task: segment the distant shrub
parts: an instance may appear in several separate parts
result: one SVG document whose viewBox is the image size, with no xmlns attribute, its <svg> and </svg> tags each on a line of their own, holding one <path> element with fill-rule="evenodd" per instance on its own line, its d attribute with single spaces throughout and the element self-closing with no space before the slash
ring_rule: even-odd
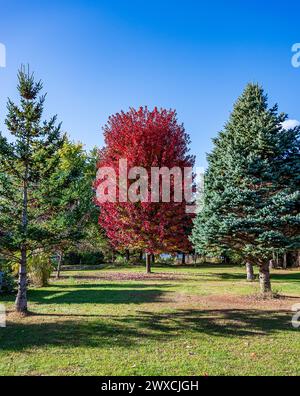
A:
<svg viewBox="0 0 300 396">
<path fill-rule="evenodd" d="M 102 252 L 82 252 L 84 253 L 76 252 L 70 252 L 65 255 L 63 262 L 64 265 L 90 265 L 90 266 L 103 264 L 104 260 L 104 256 Z"/>
<path fill-rule="evenodd" d="M 35 255 L 28 259 L 28 278 L 30 283 L 37 287 L 42 287 L 47 286 L 51 275 L 52 270 L 54 269 L 52 264 L 51 257 L 45 253 L 40 253 Z"/>
<path fill-rule="evenodd" d="M 157 262 L 160 264 L 168 265 L 172 265 L 176 263 L 176 257 L 172 256 L 160 256 L 158 257 L 157 258 Z"/>
<path fill-rule="evenodd" d="M 16 288 L 16 282 L 13 271 L 12 270 L 12 264 L 7 260 L 0 258 L 0 294 L 10 294 L 14 292 Z"/>
<path fill-rule="evenodd" d="M 134 265 L 138 265 L 144 262 L 145 261 L 138 256 L 140 255 L 133 255 L 135 256 L 131 256 L 129 260 L 129 264 Z"/>
<path fill-rule="evenodd" d="M 15 279 L 12 273 L 8 271 L 4 271 L 0 272 L 0 294 L 10 294 L 14 292 L 15 291 L 16 283 Z"/>
<path fill-rule="evenodd" d="M 124 265 L 122 264 L 127 265 L 128 265 L 128 261 L 127 261 L 125 256 L 119 255 L 115 258 L 115 259 L 114 263 L 117 264 Z"/>
<path fill-rule="evenodd" d="M 12 274 L 15 278 L 18 277 L 19 271 L 19 265 L 18 263 L 14 263 L 12 264 L 11 265 L 11 270 Z"/>
</svg>

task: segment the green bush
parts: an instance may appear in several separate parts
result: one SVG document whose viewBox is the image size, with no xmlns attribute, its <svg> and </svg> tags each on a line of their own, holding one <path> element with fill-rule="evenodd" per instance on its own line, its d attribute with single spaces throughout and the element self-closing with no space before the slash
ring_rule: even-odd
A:
<svg viewBox="0 0 300 396">
<path fill-rule="evenodd" d="M 162 256 L 158 256 L 157 259 L 158 262 L 163 265 L 174 265 L 176 261 L 175 257 L 173 256 L 168 256 L 160 255 Z"/>
<path fill-rule="evenodd" d="M 12 273 L 8 271 L 2 271 L 4 272 L 0 272 L 0 294 L 10 294 L 14 292 L 15 291 L 16 283 L 15 279 Z"/>
<path fill-rule="evenodd" d="M 64 265 L 98 265 L 103 263 L 104 261 L 104 256 L 102 252 L 82 252 L 84 253 L 76 252 L 70 252 L 65 255 L 63 262 Z"/>
<path fill-rule="evenodd" d="M 30 283 L 37 287 L 42 287 L 47 286 L 52 272 L 54 268 L 50 256 L 45 253 L 40 253 L 35 255 L 28 259 L 28 278 Z"/>
<path fill-rule="evenodd" d="M 121 255 L 118 255 L 115 259 L 114 263 L 117 264 L 124 265 L 128 265 L 128 261 L 127 261 L 125 256 Z"/>
</svg>

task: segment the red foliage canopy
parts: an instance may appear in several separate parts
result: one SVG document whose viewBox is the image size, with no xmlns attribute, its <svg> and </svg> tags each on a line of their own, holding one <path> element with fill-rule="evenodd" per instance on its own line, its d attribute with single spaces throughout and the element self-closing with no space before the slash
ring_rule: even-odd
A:
<svg viewBox="0 0 300 396">
<path fill-rule="evenodd" d="M 188 154 L 189 137 L 185 132 L 184 127 L 178 124 L 176 112 L 171 110 L 160 110 L 156 108 L 152 111 L 142 107 L 138 110 L 131 109 L 126 113 L 122 112 L 110 117 L 108 123 L 104 128 L 105 146 L 100 152 L 98 168 L 109 167 L 113 168 L 117 177 L 117 185 L 119 180 L 119 159 L 127 159 L 128 171 L 133 167 L 143 167 L 147 170 L 149 177 L 147 188 L 150 198 L 151 184 L 151 167 L 165 167 L 169 168 L 178 167 L 182 170 L 186 167 L 192 168 L 194 164 L 194 157 Z M 101 211 L 99 222 L 106 232 L 112 244 L 119 250 L 128 249 L 142 250 L 149 253 L 175 252 L 179 251 L 186 252 L 190 250 L 190 244 L 188 238 L 188 231 L 191 227 L 191 216 L 186 214 L 186 202 L 183 196 L 182 202 L 161 202 L 162 192 L 160 187 L 159 202 L 129 202 L 119 202 L 120 194 L 119 186 L 116 186 L 117 198 L 116 202 L 97 202 Z M 171 198 L 174 194 L 174 178 L 171 178 Z M 126 181 L 131 187 L 135 181 L 128 179 L 128 172 Z M 100 179 L 96 181 L 96 188 L 104 181 Z"/>
</svg>

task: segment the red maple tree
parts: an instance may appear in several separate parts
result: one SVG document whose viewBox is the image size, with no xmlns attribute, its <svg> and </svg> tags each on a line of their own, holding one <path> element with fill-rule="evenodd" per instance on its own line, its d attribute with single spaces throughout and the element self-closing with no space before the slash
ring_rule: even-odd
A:
<svg viewBox="0 0 300 396">
<path fill-rule="evenodd" d="M 174 202 L 174 192 L 175 178 L 170 177 L 170 185 L 171 197 L 170 202 L 162 202 L 162 182 L 160 178 L 159 202 L 151 202 L 151 169 L 154 167 L 171 169 L 178 166 L 183 172 L 184 168 L 192 168 L 194 164 L 194 157 L 189 154 L 189 137 L 186 133 L 183 126 L 178 124 L 176 112 L 172 110 L 156 109 L 151 111 L 146 107 L 142 107 L 138 110 L 131 109 L 127 113 L 123 112 L 111 116 L 104 128 L 105 146 L 100 152 L 99 157 L 98 169 L 109 167 L 114 170 L 117 178 L 116 189 L 116 202 L 96 202 L 100 207 L 100 213 L 99 222 L 104 229 L 113 246 L 118 250 L 126 249 L 144 251 L 146 254 L 147 272 L 150 272 L 150 254 L 182 252 L 188 252 L 191 248 L 188 236 L 188 231 L 191 227 L 191 215 L 187 215 L 186 210 L 187 203 L 183 195 L 182 202 Z M 146 169 L 149 176 L 147 183 L 148 198 L 137 202 L 120 202 L 121 193 L 124 201 L 124 190 L 119 189 L 120 169 L 120 160 L 127 159 L 126 183 L 129 189 L 133 186 L 134 181 L 128 178 L 129 170 L 134 167 L 142 167 Z M 96 189 L 106 179 L 101 177 L 95 184 Z M 140 192 L 138 187 L 136 192 Z"/>
</svg>

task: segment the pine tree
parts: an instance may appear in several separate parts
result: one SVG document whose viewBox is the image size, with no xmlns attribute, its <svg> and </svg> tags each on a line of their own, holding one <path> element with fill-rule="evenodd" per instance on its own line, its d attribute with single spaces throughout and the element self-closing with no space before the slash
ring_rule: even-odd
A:
<svg viewBox="0 0 300 396">
<path fill-rule="evenodd" d="M 208 168 L 205 179 L 204 204 L 203 208 L 195 220 L 192 241 L 198 252 L 237 252 L 246 262 L 259 266 L 261 291 L 265 293 L 271 291 L 269 271 L 269 261 L 275 251 L 280 252 L 299 249 L 300 243 L 300 153 L 300 128 L 284 130 L 281 123 L 288 117 L 284 114 L 278 114 L 278 106 L 269 109 L 267 99 L 262 88 L 254 84 L 249 84 L 235 105 L 229 121 L 214 141 L 214 149 L 208 157 Z"/>
<path fill-rule="evenodd" d="M 31 253 L 45 246 L 53 235 L 48 228 L 48 221 L 52 214 L 55 201 L 55 195 L 51 188 L 49 181 L 57 166 L 58 157 L 57 152 L 63 145 L 65 138 L 62 134 L 60 126 L 56 124 L 56 115 L 48 121 L 42 121 L 42 117 L 45 99 L 45 95 L 39 96 L 43 86 L 41 81 L 36 82 L 33 74 L 22 66 L 18 74 L 18 91 L 20 95 L 20 105 L 14 104 L 10 99 L 7 106 L 8 112 L 6 120 L 6 125 L 13 138 L 11 143 L 0 133 L 0 228 L 1 232 L 0 243 L 0 255 L 19 264 L 19 276 L 18 291 L 16 301 L 16 310 L 23 313 L 27 312 L 27 277 L 26 273 L 27 261 Z"/>
</svg>

